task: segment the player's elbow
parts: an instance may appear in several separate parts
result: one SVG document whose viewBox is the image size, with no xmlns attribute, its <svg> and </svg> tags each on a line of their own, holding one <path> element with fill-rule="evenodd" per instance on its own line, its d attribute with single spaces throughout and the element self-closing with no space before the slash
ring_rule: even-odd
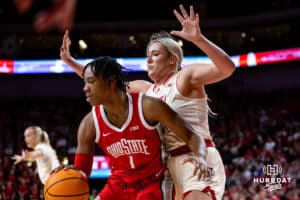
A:
<svg viewBox="0 0 300 200">
<path fill-rule="evenodd" d="M 227 70 L 225 74 L 225 78 L 227 78 L 231 76 L 234 72 L 235 70 L 235 66 Z"/>
<path fill-rule="evenodd" d="M 231 61 L 223 71 L 222 69 L 222 75 L 223 79 L 225 79 L 229 77 L 233 74 L 236 69 L 235 64 L 232 62 Z"/>
</svg>

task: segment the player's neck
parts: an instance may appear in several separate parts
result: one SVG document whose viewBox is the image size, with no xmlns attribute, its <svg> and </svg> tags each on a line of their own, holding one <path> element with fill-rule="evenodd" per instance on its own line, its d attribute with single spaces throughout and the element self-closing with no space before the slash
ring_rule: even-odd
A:
<svg viewBox="0 0 300 200">
<path fill-rule="evenodd" d="M 175 71 L 171 71 L 167 73 L 166 73 L 161 79 L 154 84 L 158 85 L 163 85 L 177 72 Z"/>
<path fill-rule="evenodd" d="M 114 98 L 114 100 L 108 105 L 104 105 L 104 108 L 107 119 L 114 125 L 120 128 L 125 122 L 127 120 L 129 108 L 128 99 L 126 93 L 121 93 L 121 95 L 118 95 L 118 98 Z"/>
</svg>

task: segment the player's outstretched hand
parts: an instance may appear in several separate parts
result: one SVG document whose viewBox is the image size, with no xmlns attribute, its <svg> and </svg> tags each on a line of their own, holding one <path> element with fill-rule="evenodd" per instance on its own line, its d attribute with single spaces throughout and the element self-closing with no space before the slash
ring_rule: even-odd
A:
<svg viewBox="0 0 300 200">
<path fill-rule="evenodd" d="M 69 30 L 66 30 L 64 35 L 63 37 L 62 44 L 60 48 L 60 57 L 63 61 L 67 62 L 68 60 L 72 59 L 72 57 L 70 53 L 71 40 L 70 39 L 69 34 Z"/>
<path fill-rule="evenodd" d="M 180 5 L 180 9 L 181 13 L 180 13 L 176 10 L 174 10 L 174 14 L 181 25 L 182 27 L 181 31 L 173 30 L 170 32 L 171 34 L 182 38 L 188 41 L 193 42 L 194 42 L 200 38 L 201 34 L 200 26 L 199 23 L 200 19 L 199 18 L 199 14 L 194 12 L 194 10 L 193 6 L 190 6 L 189 9 L 189 13 L 186 11 L 183 5 Z"/>
<path fill-rule="evenodd" d="M 19 155 L 15 154 L 15 155 L 11 157 L 11 158 L 16 161 L 14 163 L 15 165 L 23 161 L 24 159 L 25 158 L 21 155 Z"/>
</svg>

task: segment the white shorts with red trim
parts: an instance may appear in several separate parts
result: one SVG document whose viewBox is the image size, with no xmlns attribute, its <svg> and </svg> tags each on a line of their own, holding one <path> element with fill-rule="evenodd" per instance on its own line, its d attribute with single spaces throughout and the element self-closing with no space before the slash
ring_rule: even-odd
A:
<svg viewBox="0 0 300 200">
<path fill-rule="evenodd" d="M 187 158 L 194 155 L 191 153 L 187 153 L 179 156 L 169 157 L 167 162 L 167 166 L 174 182 L 175 190 L 175 200 L 182 200 L 182 196 L 190 191 L 195 190 L 199 190 L 205 192 L 209 195 L 214 199 L 221 200 L 223 196 L 225 188 L 226 177 L 224 165 L 220 155 L 218 151 L 215 147 L 207 147 L 207 159 L 206 157 L 207 166 L 214 170 L 214 176 L 209 180 L 202 180 L 198 181 L 198 177 L 193 175 L 195 167 L 192 163 L 187 163 L 183 164 L 183 161 Z"/>
</svg>

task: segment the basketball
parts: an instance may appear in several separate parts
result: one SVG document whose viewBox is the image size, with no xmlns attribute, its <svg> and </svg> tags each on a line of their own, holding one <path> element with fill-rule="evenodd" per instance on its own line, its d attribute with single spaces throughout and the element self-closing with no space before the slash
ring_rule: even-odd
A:
<svg viewBox="0 0 300 200">
<path fill-rule="evenodd" d="M 83 174 L 80 170 L 72 168 L 67 169 L 61 168 L 56 172 L 52 173 L 49 177 L 44 186 L 44 196 L 45 200 L 57 200 L 61 199 L 61 200 L 65 199 L 66 200 L 70 199 L 75 200 L 87 200 L 89 197 L 89 186 L 87 177 Z"/>
</svg>

